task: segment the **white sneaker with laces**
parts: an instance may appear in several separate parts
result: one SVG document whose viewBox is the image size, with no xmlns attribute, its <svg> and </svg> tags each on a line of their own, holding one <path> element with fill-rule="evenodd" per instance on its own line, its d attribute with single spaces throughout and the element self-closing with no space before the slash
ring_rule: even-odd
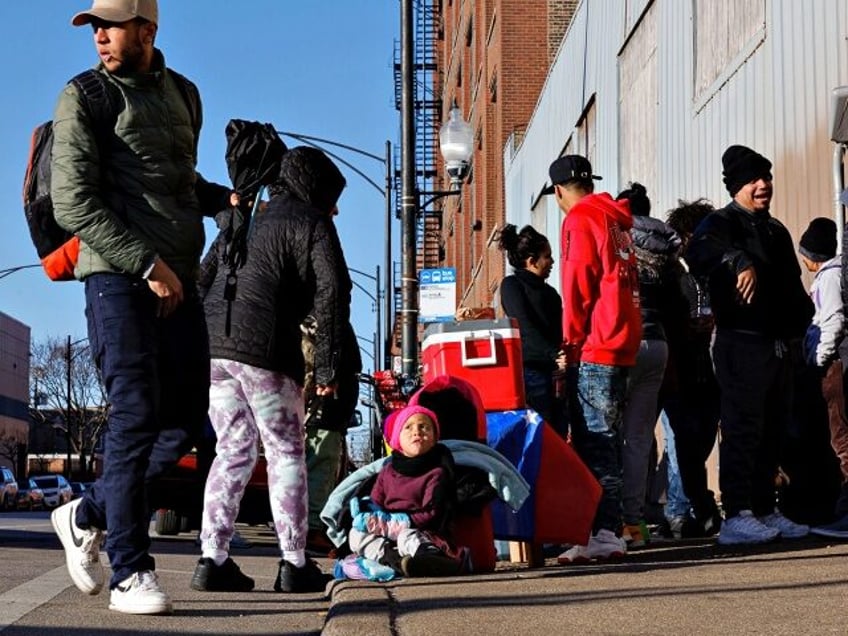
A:
<svg viewBox="0 0 848 636">
<path fill-rule="evenodd" d="M 593 560 L 603 560 L 623 557 L 627 552 L 627 547 L 624 539 L 615 535 L 611 530 L 601 529 L 595 534 L 591 536 L 586 546 L 576 545 L 563 553 L 557 559 L 559 564 L 574 564 L 587 563 Z"/>
<path fill-rule="evenodd" d="M 809 534 L 810 528 L 808 525 L 795 523 L 787 518 L 776 509 L 774 513 L 758 518 L 766 527 L 777 529 L 780 533 L 781 537 L 787 539 L 793 539 L 805 537 Z"/>
<path fill-rule="evenodd" d="M 104 534 L 101 530 L 95 528 L 83 529 L 78 526 L 75 521 L 76 511 L 82 500 L 76 499 L 68 503 L 58 507 L 51 513 L 51 523 L 62 544 L 65 552 L 67 569 L 74 584 L 78 589 L 87 594 L 94 595 L 98 594 L 102 588 L 104 581 L 104 570 L 99 558 L 99 552 Z"/>
<path fill-rule="evenodd" d="M 774 527 L 767 526 L 754 516 L 752 510 L 741 510 L 737 516 L 726 519 L 723 523 L 717 540 L 720 545 L 749 545 L 766 543 L 776 539 L 780 536 L 780 530 Z"/>
<path fill-rule="evenodd" d="M 135 573 L 120 583 L 111 590 L 109 609 L 123 613 L 151 615 L 156 614 L 170 614 L 172 610 L 172 603 L 169 597 L 160 587 L 156 573 L 150 570 Z"/>
</svg>

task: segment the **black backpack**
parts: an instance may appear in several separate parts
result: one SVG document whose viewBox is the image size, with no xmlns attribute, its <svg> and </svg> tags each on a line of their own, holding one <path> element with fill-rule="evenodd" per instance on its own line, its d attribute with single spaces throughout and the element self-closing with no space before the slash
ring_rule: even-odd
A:
<svg viewBox="0 0 848 636">
<path fill-rule="evenodd" d="M 23 187 L 23 197 L 24 211 L 33 244 L 47 276 L 54 281 L 72 280 L 79 252 L 79 239 L 59 226 L 55 220 L 51 192 L 51 161 L 53 138 L 52 121 L 48 121 L 34 128 Z M 106 156 L 107 143 L 123 107 L 123 98 L 118 89 L 109 82 L 103 74 L 90 68 L 68 81 L 77 87 L 93 124 L 95 135 L 102 157 Z M 189 110 L 196 144 L 201 124 L 201 118 L 199 94 L 195 85 L 182 75 L 170 69 L 168 71 L 175 80 Z"/>
</svg>

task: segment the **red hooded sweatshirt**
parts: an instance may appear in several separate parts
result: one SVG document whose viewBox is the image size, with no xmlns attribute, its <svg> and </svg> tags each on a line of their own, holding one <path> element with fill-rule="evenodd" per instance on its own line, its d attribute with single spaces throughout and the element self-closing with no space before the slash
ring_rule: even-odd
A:
<svg viewBox="0 0 848 636">
<path fill-rule="evenodd" d="M 563 315 L 563 334 L 568 362 L 582 361 L 615 366 L 634 366 L 641 338 L 641 322 L 636 258 L 629 231 L 633 223 L 628 201 L 614 201 L 608 193 L 586 195 L 566 215 L 562 225 L 561 244 Z"/>
</svg>

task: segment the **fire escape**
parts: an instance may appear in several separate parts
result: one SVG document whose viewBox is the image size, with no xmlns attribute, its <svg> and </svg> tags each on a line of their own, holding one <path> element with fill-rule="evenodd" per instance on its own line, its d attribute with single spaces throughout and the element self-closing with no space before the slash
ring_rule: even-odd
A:
<svg viewBox="0 0 848 636">
<path fill-rule="evenodd" d="M 415 0 L 414 5 L 414 75 L 413 79 L 416 183 L 418 192 L 434 190 L 434 184 L 438 171 L 438 133 L 442 117 L 442 104 L 435 92 L 435 77 L 437 68 L 436 42 L 439 37 L 440 16 L 437 3 L 433 0 Z M 416 225 L 416 269 L 438 267 L 443 259 L 440 234 L 441 226 L 441 210 L 420 210 Z M 402 87 L 400 43 L 396 41 L 394 49 L 394 81 L 396 110 L 401 111 Z M 401 192 L 402 188 L 399 152 L 395 155 L 395 192 Z M 395 286 L 394 293 L 395 315 L 398 315 L 401 304 L 400 286 Z M 401 196 L 396 198 L 396 217 L 400 219 L 400 208 Z M 400 264 L 395 264 L 394 280 L 400 280 Z"/>
</svg>

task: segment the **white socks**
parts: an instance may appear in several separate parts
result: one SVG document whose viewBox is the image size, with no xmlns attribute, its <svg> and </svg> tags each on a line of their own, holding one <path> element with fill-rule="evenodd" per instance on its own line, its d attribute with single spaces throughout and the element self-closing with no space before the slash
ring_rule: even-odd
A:
<svg viewBox="0 0 848 636">
<path fill-rule="evenodd" d="M 228 556 L 228 552 L 224 550 L 216 549 L 206 549 L 204 548 L 202 552 L 202 558 L 207 558 L 212 559 L 216 566 L 220 566 L 227 560 Z"/>
<path fill-rule="evenodd" d="M 283 550 L 283 559 L 289 562 L 297 568 L 301 568 L 305 566 L 306 563 L 305 550 L 301 549 L 302 550 Z"/>
</svg>

